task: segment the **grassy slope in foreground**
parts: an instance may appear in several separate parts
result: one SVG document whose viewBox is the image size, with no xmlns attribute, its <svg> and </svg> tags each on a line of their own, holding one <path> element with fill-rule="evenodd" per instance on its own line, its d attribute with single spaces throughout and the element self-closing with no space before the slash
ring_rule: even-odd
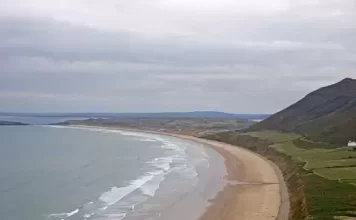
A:
<svg viewBox="0 0 356 220">
<path fill-rule="evenodd" d="M 206 136 L 206 138 L 241 146 L 265 156 L 279 166 L 283 173 L 289 189 L 291 205 L 290 220 L 314 219 L 319 220 L 343 219 L 347 220 L 356 219 L 356 186 L 352 184 L 356 183 L 356 152 L 351 152 L 344 149 L 320 148 L 320 145 L 309 142 L 301 142 L 300 136 L 295 134 L 287 134 L 278 132 L 265 131 L 261 132 L 240 133 L 232 132 L 227 132 Z"/>
</svg>

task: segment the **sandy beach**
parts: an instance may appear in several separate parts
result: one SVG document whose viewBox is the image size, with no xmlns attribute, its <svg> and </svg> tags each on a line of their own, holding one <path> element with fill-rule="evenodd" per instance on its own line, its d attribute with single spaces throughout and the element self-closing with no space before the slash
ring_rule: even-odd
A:
<svg viewBox="0 0 356 220">
<path fill-rule="evenodd" d="M 283 178 L 282 174 L 278 167 L 270 161 L 262 156 L 243 148 L 215 141 L 203 139 L 191 136 L 161 132 L 149 131 L 145 132 L 172 136 L 197 142 L 213 148 L 225 158 L 225 164 L 228 174 L 229 184 L 210 202 L 212 203 L 201 217 L 200 220 L 287 220 L 289 213 L 289 203 L 288 190 Z"/>
<path fill-rule="evenodd" d="M 195 141 L 204 144 L 213 148 L 221 154 L 225 159 L 225 163 L 228 173 L 228 177 L 229 183 L 222 192 L 219 193 L 200 220 L 276 220 L 287 220 L 289 211 L 288 191 L 284 182 L 283 177 L 279 169 L 271 162 L 261 156 L 242 148 L 218 142 L 188 136 L 174 135 L 174 136 Z"/>
<path fill-rule="evenodd" d="M 205 213 L 201 216 L 199 220 L 287 220 L 289 212 L 289 204 L 288 191 L 281 172 L 277 166 L 265 158 L 255 153 L 243 148 L 219 142 L 199 138 L 191 136 L 170 133 L 123 128 L 113 127 L 109 129 L 114 129 L 148 133 L 171 136 L 196 142 L 212 148 L 222 155 L 225 160 L 225 164 L 228 175 L 227 176 L 228 183 L 220 193 L 211 201 L 211 205 L 207 207 Z"/>
</svg>

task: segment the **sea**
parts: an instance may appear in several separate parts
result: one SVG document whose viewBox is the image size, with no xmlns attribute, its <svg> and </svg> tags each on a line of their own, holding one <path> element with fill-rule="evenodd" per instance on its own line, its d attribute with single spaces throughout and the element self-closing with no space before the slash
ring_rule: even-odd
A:
<svg viewBox="0 0 356 220">
<path fill-rule="evenodd" d="M 226 183 L 226 171 L 223 157 L 210 148 L 194 142 L 173 137 L 139 132 L 125 131 L 105 128 L 53 126 L 49 125 L 32 125 L 30 126 L 0 126 L 0 219 L 5 220 L 122 220 L 165 219 L 176 220 L 180 219 L 193 220 L 198 219 L 210 204 L 211 200 L 222 190 Z"/>
</svg>

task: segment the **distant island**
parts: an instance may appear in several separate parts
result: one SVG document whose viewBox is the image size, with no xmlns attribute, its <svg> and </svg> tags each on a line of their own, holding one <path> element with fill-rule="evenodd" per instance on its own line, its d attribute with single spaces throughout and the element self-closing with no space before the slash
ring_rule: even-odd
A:
<svg viewBox="0 0 356 220">
<path fill-rule="evenodd" d="M 15 126 L 30 125 L 28 124 L 19 122 L 5 121 L 0 121 L 0 126 Z"/>
</svg>

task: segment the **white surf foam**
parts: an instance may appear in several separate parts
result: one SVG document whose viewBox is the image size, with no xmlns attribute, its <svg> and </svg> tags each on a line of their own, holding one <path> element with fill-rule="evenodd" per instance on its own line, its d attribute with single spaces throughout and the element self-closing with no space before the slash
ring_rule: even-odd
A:
<svg viewBox="0 0 356 220">
<path fill-rule="evenodd" d="M 140 177 L 140 178 L 133 181 L 128 185 L 123 187 L 112 187 L 111 190 L 102 194 L 99 199 L 103 202 L 108 206 L 110 206 L 116 203 L 129 194 L 143 186 L 143 185 L 154 178 L 155 176 L 160 174 L 159 171 L 155 171 L 157 172 L 151 172 L 145 175 Z"/>
<path fill-rule="evenodd" d="M 52 125 L 43 125 L 47 127 L 58 128 L 67 128 L 92 131 L 98 132 L 109 133 L 116 133 L 120 134 L 124 136 L 131 136 L 143 138 L 139 140 L 141 141 L 150 142 L 154 142 L 164 140 L 158 135 L 150 134 L 137 132 L 131 131 L 126 131 L 113 129 L 107 128 L 94 127 L 86 126 L 70 126 Z"/>
<path fill-rule="evenodd" d="M 74 215 L 78 213 L 79 211 L 79 209 L 77 209 L 69 213 L 67 213 L 67 217 L 73 216 Z"/>
<path fill-rule="evenodd" d="M 146 163 L 149 164 L 149 165 L 154 167 L 157 168 L 167 171 L 170 169 L 170 164 L 174 163 L 173 162 L 173 157 L 158 157 L 160 158 L 156 158 L 153 160 Z"/>
<path fill-rule="evenodd" d="M 146 163 L 152 167 L 152 171 L 148 172 L 132 181 L 128 185 L 121 187 L 113 187 L 108 191 L 103 193 L 99 198 L 101 204 L 93 214 L 99 213 L 103 214 L 103 212 L 110 213 L 110 206 L 116 204 L 115 209 L 116 211 L 120 210 L 120 214 L 114 219 L 121 219 L 125 217 L 126 213 L 133 211 L 133 208 L 143 201 L 134 201 L 130 207 L 133 207 L 129 209 L 125 206 L 125 198 L 135 191 L 140 190 L 142 194 L 151 197 L 155 195 L 161 184 L 165 179 L 166 175 L 172 172 L 177 172 L 185 178 L 196 178 L 198 174 L 197 174 L 194 163 L 190 158 L 188 161 L 188 156 L 186 152 L 187 144 L 186 142 L 180 142 L 179 139 L 162 136 L 159 135 L 142 133 L 129 131 L 115 130 L 106 128 L 63 126 L 50 126 L 57 128 L 67 128 L 88 130 L 92 131 L 110 133 L 117 133 L 121 135 L 139 137 L 141 141 L 159 142 L 161 144 L 156 147 L 163 148 L 167 156 L 155 158 L 155 159 Z M 91 214 L 83 217 L 89 218 L 93 215 Z M 204 151 L 205 156 L 207 156 Z"/>
<path fill-rule="evenodd" d="M 164 158 L 171 160 L 170 163 L 185 164 L 190 163 L 187 159 L 187 155 L 185 151 L 186 149 L 186 144 L 180 142 L 179 139 L 175 139 L 174 142 L 169 138 L 155 134 L 142 133 L 138 132 L 130 131 L 117 130 L 108 128 L 104 128 L 85 126 L 50 126 L 57 128 L 67 128 L 87 130 L 100 132 L 111 133 L 117 133 L 121 135 L 129 136 L 133 136 L 142 138 L 141 141 L 150 141 L 161 142 L 160 148 L 164 149 L 170 156 L 170 158 Z M 181 171 L 185 178 L 193 178 L 197 175 L 193 175 L 194 171 L 194 164 L 189 166 L 185 166 L 186 170 L 182 167 Z M 164 165 L 166 170 L 168 169 L 168 165 L 165 163 L 158 162 L 154 165 L 158 168 L 163 168 Z M 186 175 L 184 175 L 184 171 L 186 171 Z M 176 171 L 179 169 L 175 169 Z"/>
<path fill-rule="evenodd" d="M 82 216 L 86 219 L 89 218 L 95 214 L 96 213 L 91 213 L 89 214 L 85 214 Z"/>
<path fill-rule="evenodd" d="M 114 220 L 121 220 L 126 217 L 127 213 L 114 213 L 116 214 L 111 214 L 105 215 L 109 218 L 107 219 Z"/>
<path fill-rule="evenodd" d="M 50 214 L 49 216 L 50 218 L 54 218 L 63 220 L 68 218 L 78 213 L 79 211 L 79 209 L 76 209 L 72 211 L 67 213 L 66 213 Z"/>
<path fill-rule="evenodd" d="M 157 175 L 151 180 L 149 181 L 145 184 L 140 187 L 141 192 L 146 195 L 152 197 L 154 196 L 156 192 L 159 188 L 161 183 L 164 181 L 166 173 L 162 172 L 161 174 Z"/>
<path fill-rule="evenodd" d="M 131 201 L 129 210 L 126 203 L 130 201 L 125 202 L 125 197 L 128 196 L 136 190 L 140 190 L 145 196 L 153 197 L 159 188 L 161 183 L 165 180 L 165 176 L 171 171 L 170 166 L 173 162 L 173 157 L 160 157 L 146 163 L 155 168 L 149 172 L 135 180 L 131 181 L 127 186 L 121 187 L 114 187 L 109 191 L 104 193 L 100 196 L 99 200 L 105 203 L 105 206 L 103 208 L 107 209 L 114 204 L 118 203 L 119 207 L 115 208 L 117 212 L 118 208 L 120 211 L 120 215 L 133 211 L 135 206 L 140 203 L 147 199 L 143 197 L 139 200 L 135 201 Z M 116 219 L 121 219 L 120 217 Z"/>
</svg>

